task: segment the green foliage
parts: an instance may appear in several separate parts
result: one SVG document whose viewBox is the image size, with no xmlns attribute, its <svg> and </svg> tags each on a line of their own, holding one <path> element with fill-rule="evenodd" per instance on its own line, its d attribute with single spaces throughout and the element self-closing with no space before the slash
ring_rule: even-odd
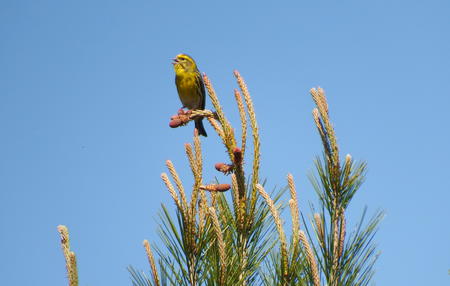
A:
<svg viewBox="0 0 450 286">
<path fill-rule="evenodd" d="M 256 202 L 255 217 L 254 221 L 244 233 L 240 232 L 233 205 L 230 199 L 223 193 L 219 193 L 216 197 L 218 210 L 220 214 L 219 219 L 223 233 L 227 254 L 228 262 L 226 268 L 226 278 L 223 285 L 258 285 L 262 279 L 259 270 L 261 265 L 268 255 L 276 242 L 274 226 L 270 221 L 269 209 L 263 200 L 259 196 Z M 185 242 L 187 238 L 183 236 L 186 228 L 183 223 L 182 216 L 177 209 L 175 220 L 171 217 L 167 208 L 163 205 L 160 217 L 161 221 L 159 233 L 164 245 L 157 248 L 157 252 L 161 258 L 161 272 L 168 277 L 169 285 L 190 285 L 189 279 L 188 252 Z M 194 268 L 198 273 L 197 285 L 218 285 L 220 274 L 220 261 L 216 243 L 216 237 L 209 222 L 204 235 L 198 238 L 200 249 L 198 263 Z M 275 199 L 278 203 L 285 190 L 283 189 L 275 193 Z M 251 192 L 252 188 L 248 188 L 247 193 Z"/>
<path fill-rule="evenodd" d="M 303 218 L 310 241 L 315 241 L 315 253 L 319 260 L 319 264 L 326 280 L 337 285 L 368 285 L 372 278 L 374 273 L 373 267 L 379 255 L 376 251 L 376 245 L 372 243 L 373 238 L 384 215 L 383 211 L 377 211 L 370 220 L 366 223 L 367 208 L 364 209 L 360 221 L 352 231 L 346 236 L 346 220 L 340 218 L 340 210 L 346 210 L 353 197 L 364 181 L 365 177 L 366 163 L 354 163 L 348 155 L 342 169 L 336 179 L 327 156 L 325 154 L 323 160 L 317 159 L 315 163 L 317 176 L 311 175 L 310 179 L 319 198 L 321 205 L 321 210 L 318 214 L 324 227 L 324 239 L 320 239 L 320 233 L 315 220 L 310 220 L 313 230 L 313 234 Z M 339 244 L 341 235 L 347 237 L 337 257 L 334 251 L 335 246 Z M 333 218 L 338 218 L 337 223 L 333 223 Z"/>
<path fill-rule="evenodd" d="M 154 284 L 152 282 L 144 272 L 139 272 L 134 268 L 131 266 L 130 266 L 127 268 L 131 276 L 132 284 L 132 286 L 154 286 Z"/>
</svg>

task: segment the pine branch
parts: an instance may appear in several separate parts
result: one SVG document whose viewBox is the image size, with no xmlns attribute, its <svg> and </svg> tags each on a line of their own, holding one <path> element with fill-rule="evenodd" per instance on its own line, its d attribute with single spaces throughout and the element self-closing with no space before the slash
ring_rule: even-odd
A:
<svg viewBox="0 0 450 286">
<path fill-rule="evenodd" d="M 70 250 L 70 244 L 68 228 L 67 227 L 63 225 L 59 225 L 57 228 L 60 235 L 61 241 L 61 245 L 65 259 L 66 263 L 67 274 L 69 282 L 69 286 L 78 286 L 78 272 L 77 267 L 76 256 L 74 252 Z"/>
</svg>

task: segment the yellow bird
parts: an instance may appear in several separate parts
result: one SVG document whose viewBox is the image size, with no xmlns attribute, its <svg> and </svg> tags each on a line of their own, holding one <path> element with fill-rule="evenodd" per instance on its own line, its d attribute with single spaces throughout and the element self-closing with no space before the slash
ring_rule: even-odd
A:
<svg viewBox="0 0 450 286">
<path fill-rule="evenodd" d="M 205 89 L 201 74 L 199 71 L 195 62 L 191 57 L 185 54 L 179 54 L 174 58 L 172 63 L 176 74 L 175 81 L 179 97 L 183 106 L 191 110 L 201 110 L 205 109 Z M 198 131 L 199 135 L 207 136 L 207 135 L 202 122 L 203 118 L 195 119 L 195 127 Z"/>
</svg>

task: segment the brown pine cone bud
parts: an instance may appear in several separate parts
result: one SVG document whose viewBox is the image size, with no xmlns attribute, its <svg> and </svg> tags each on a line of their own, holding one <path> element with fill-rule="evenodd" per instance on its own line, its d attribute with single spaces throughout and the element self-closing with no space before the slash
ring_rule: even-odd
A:
<svg viewBox="0 0 450 286">
<path fill-rule="evenodd" d="M 178 116 L 173 116 L 171 119 L 170 123 L 169 121 L 169 125 L 171 128 L 175 128 L 180 126 L 184 124 L 180 117 Z"/>
<path fill-rule="evenodd" d="M 242 163 L 242 152 L 240 148 L 236 147 L 236 149 L 235 147 L 233 151 L 234 157 L 234 161 L 235 165 L 241 165 Z"/>
<path fill-rule="evenodd" d="M 174 115 L 170 118 L 171 120 L 169 124 L 169 125 L 171 128 L 175 128 L 186 124 L 190 121 L 189 115 L 186 111 L 186 113 L 178 114 L 179 115 Z"/>
<path fill-rule="evenodd" d="M 215 169 L 218 171 L 223 173 L 227 175 L 233 171 L 233 165 L 224 163 L 216 163 L 215 165 Z"/>
<path fill-rule="evenodd" d="M 208 185 L 203 185 L 199 187 L 200 189 L 212 192 L 223 192 L 228 191 L 231 187 L 231 185 L 229 184 L 212 184 Z"/>
</svg>

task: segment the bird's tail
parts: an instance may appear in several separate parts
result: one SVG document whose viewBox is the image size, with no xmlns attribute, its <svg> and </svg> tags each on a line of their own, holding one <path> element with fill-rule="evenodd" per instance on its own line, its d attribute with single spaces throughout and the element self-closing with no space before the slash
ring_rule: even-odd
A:
<svg viewBox="0 0 450 286">
<path fill-rule="evenodd" d="M 207 137 L 207 134 L 202 121 L 203 119 L 204 118 L 200 118 L 195 120 L 195 128 L 198 130 L 198 134 L 203 136 Z"/>
</svg>

